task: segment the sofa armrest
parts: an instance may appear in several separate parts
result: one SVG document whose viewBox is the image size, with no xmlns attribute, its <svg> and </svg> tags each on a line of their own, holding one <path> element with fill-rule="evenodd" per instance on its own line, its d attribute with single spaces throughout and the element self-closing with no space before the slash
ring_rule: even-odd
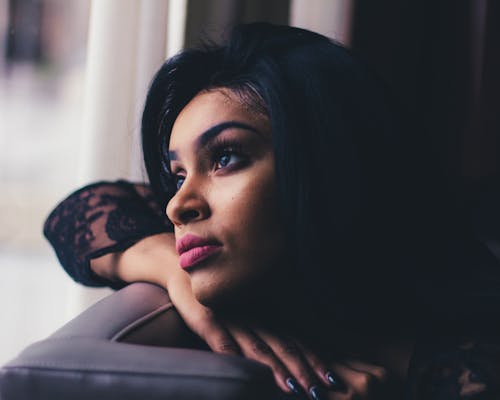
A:
<svg viewBox="0 0 500 400">
<path fill-rule="evenodd" d="M 196 340 L 194 334 L 187 328 L 174 307 L 165 289 L 149 283 L 133 283 L 103 299 L 66 324 L 49 337 L 54 338 L 82 337 L 107 340 L 115 342 L 121 342 L 157 346 L 193 347 L 192 341 Z"/>
<path fill-rule="evenodd" d="M 208 351 L 158 346 L 174 346 L 194 340 L 173 307 L 166 292 L 157 286 L 142 283 L 131 285 L 105 298 L 81 314 L 43 341 L 32 344 L 18 356 L 0 369 L 0 396 L 1 400 L 90 399 L 94 400 L 109 399 L 131 400 L 148 399 L 208 399 L 278 399 L 284 396 L 276 389 L 270 369 L 261 364 L 239 357 L 216 354 Z"/>
</svg>

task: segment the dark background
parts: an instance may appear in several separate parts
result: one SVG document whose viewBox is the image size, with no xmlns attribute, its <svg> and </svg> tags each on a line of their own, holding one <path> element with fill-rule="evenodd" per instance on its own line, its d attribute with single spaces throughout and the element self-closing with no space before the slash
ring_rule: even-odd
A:
<svg viewBox="0 0 500 400">
<path fill-rule="evenodd" d="M 442 166 L 442 173 L 452 182 L 469 186 L 481 182 L 491 181 L 500 174 L 500 120 L 498 109 L 500 102 L 500 3 L 493 0 L 382 0 L 373 1 L 359 0 L 355 2 L 352 26 L 352 50 L 366 60 L 385 79 L 408 114 L 407 123 L 422 130 L 429 138 L 429 146 L 437 154 Z M 228 25 L 258 20 L 287 24 L 290 5 L 288 0 L 267 1 L 263 0 L 246 1 L 238 0 L 233 2 L 228 14 L 224 15 L 226 30 Z M 223 32 L 220 22 L 221 12 L 216 3 L 191 0 L 188 4 L 186 46 L 196 44 L 201 36 L 211 36 L 215 41 Z"/>
</svg>

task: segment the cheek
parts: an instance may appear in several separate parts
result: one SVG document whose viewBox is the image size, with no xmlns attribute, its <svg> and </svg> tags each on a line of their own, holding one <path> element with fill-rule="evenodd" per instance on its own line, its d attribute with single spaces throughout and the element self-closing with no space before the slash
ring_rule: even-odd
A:
<svg viewBox="0 0 500 400">
<path fill-rule="evenodd" d="M 229 244 L 234 248 L 240 250 L 245 257 L 264 253 L 277 252 L 281 247 L 282 235 L 275 182 L 271 177 L 264 179 L 258 179 L 250 176 L 245 179 L 238 178 L 230 183 L 230 179 L 214 192 L 217 206 L 213 211 L 215 219 Z M 269 173 L 263 176 L 269 176 Z"/>
</svg>

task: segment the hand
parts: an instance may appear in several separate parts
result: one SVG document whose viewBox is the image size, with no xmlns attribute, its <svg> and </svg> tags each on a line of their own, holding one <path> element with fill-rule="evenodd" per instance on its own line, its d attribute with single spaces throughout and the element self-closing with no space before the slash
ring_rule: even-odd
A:
<svg viewBox="0 0 500 400">
<path fill-rule="evenodd" d="M 181 270 L 180 273 L 168 276 L 168 289 L 170 297 L 177 310 L 188 327 L 204 340 L 214 352 L 233 355 L 242 355 L 250 359 L 263 363 L 271 368 L 277 384 L 285 393 L 310 393 L 311 388 L 333 387 L 327 377 L 328 369 L 313 353 L 291 338 L 281 337 L 262 328 L 244 326 L 243 324 L 228 321 L 218 318 L 213 311 L 199 303 L 192 293 L 189 276 Z M 310 398 L 314 399 L 313 395 L 309 394 Z"/>
<path fill-rule="evenodd" d="M 326 366 L 316 354 L 299 342 L 290 338 L 281 338 L 265 330 L 245 328 L 227 323 L 228 330 L 238 343 L 243 353 L 246 357 L 262 362 L 272 368 L 278 386 L 286 392 L 302 393 L 304 398 L 309 398 L 315 400 L 395 400 L 403 397 L 402 387 L 391 376 L 386 368 L 359 360 L 351 359 L 346 359 L 341 362 L 335 362 Z M 288 385 L 290 378 L 298 382 L 300 386 Z M 295 390 L 290 390 L 291 386 L 295 386 Z"/>
<path fill-rule="evenodd" d="M 315 354 L 294 338 L 278 335 L 261 327 L 250 327 L 227 321 L 226 326 L 231 335 L 237 342 L 244 356 L 268 365 L 272 370 L 277 384 L 283 391 L 292 394 L 301 394 L 314 400 L 319 400 L 319 392 L 335 387 L 331 379 L 332 374 L 323 362 Z"/>
</svg>

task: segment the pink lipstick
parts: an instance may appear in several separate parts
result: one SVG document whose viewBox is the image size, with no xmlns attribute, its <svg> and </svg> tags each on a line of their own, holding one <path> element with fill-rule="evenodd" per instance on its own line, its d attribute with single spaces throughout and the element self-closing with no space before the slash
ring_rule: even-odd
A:
<svg viewBox="0 0 500 400">
<path fill-rule="evenodd" d="M 177 251 L 180 256 L 180 266 L 184 269 L 188 268 L 197 264 L 211 256 L 219 252 L 222 246 L 217 241 L 202 238 L 191 234 L 186 234 L 176 242 Z"/>
</svg>

